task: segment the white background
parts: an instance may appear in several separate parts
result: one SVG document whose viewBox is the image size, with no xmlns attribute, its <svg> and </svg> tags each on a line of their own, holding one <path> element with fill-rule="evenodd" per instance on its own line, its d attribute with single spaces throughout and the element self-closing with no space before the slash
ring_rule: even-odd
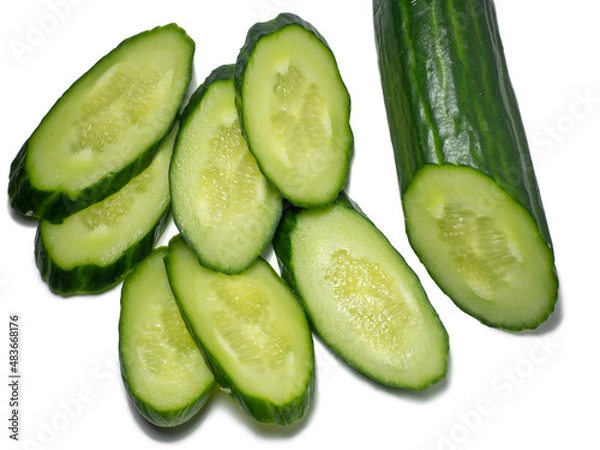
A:
<svg viewBox="0 0 600 450">
<path fill-rule="evenodd" d="M 518 97 L 553 238 L 561 286 L 558 308 L 550 320 L 533 333 L 512 334 L 488 328 L 463 313 L 433 284 L 407 244 L 380 84 L 373 36 L 371 2 L 322 0 L 114 1 L 7 1 L 0 5 L 0 127 L 3 136 L 0 152 L 0 180 L 3 185 L 0 221 L 0 448 L 97 449 L 114 447 L 151 449 L 166 445 L 181 448 L 299 448 L 323 448 L 333 445 L 391 449 L 535 449 L 592 448 L 598 443 L 598 358 L 600 306 L 597 219 L 600 157 L 597 127 L 600 117 L 600 39 L 597 24 L 600 8 L 594 0 L 554 1 L 532 0 L 497 0 L 497 12 L 512 81 Z M 318 375 L 316 400 L 305 422 L 286 430 L 264 428 L 248 420 L 230 397 L 218 392 L 196 419 L 181 430 L 160 431 L 146 424 L 131 406 L 120 378 L 117 351 L 120 286 L 103 295 L 64 299 L 51 294 L 39 276 L 33 257 L 34 224 L 20 220 L 11 212 L 6 195 L 10 163 L 20 147 L 58 97 L 96 61 L 126 37 L 161 24 L 177 21 L 196 42 L 195 70 L 198 83 L 217 65 L 233 62 L 252 23 L 268 20 L 284 10 L 298 14 L 316 26 L 330 43 L 352 98 L 352 123 L 356 142 L 349 193 L 388 237 L 418 273 L 451 338 L 451 363 L 446 379 L 424 392 L 394 391 L 380 387 L 355 373 L 316 341 Z M 9 440 L 8 320 L 11 313 L 19 314 L 21 346 L 20 443 Z M 161 243 L 175 232 L 171 225 Z"/>
</svg>

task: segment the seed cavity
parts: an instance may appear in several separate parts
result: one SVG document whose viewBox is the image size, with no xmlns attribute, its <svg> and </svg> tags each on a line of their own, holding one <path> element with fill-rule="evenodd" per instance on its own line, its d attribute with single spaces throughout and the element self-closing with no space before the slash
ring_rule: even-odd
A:
<svg viewBox="0 0 600 450">
<path fill-rule="evenodd" d="M 201 171 L 198 184 L 198 210 L 206 226 L 221 224 L 224 215 L 232 220 L 241 215 L 245 217 L 251 216 L 256 207 L 257 189 L 261 189 L 266 183 L 259 183 L 262 176 L 255 159 L 249 151 L 245 140 L 242 135 L 239 121 L 236 120 L 231 126 L 219 125 L 210 140 L 208 149 L 209 153 L 206 158 L 207 164 Z M 227 214 L 226 211 L 236 211 L 236 214 Z"/>
<path fill-rule="evenodd" d="M 269 315 L 269 301 L 264 292 L 250 284 L 240 285 L 239 281 L 224 280 L 216 289 L 216 296 L 222 307 L 214 312 L 212 318 L 218 338 L 236 360 L 257 370 L 278 369 L 286 365 L 292 352 L 291 345 L 279 326 Z"/>
<path fill-rule="evenodd" d="M 129 133 L 132 128 L 145 126 L 147 116 L 156 112 L 163 94 L 167 92 L 173 76 L 173 71 L 161 72 L 149 66 L 141 68 L 125 64 L 121 64 L 113 68 L 97 81 L 93 94 L 81 107 L 78 126 L 79 134 L 78 145 L 73 148 L 74 152 L 88 151 L 101 152 Z"/>
<path fill-rule="evenodd" d="M 333 253 L 324 276 L 324 280 L 336 302 L 338 310 L 345 314 L 352 327 L 381 354 L 396 355 L 409 345 L 408 337 L 418 324 L 414 313 L 398 291 L 393 279 L 382 268 L 378 263 L 363 258 L 353 257 L 347 250 L 343 249 Z"/>
<path fill-rule="evenodd" d="M 289 167 L 300 167 L 309 166 L 315 154 L 327 156 L 329 143 L 332 135 L 330 119 L 323 94 L 317 84 L 309 82 L 295 65 L 289 64 L 284 72 L 277 73 L 274 91 L 271 120 L 273 134 L 277 137 L 282 149 L 282 156 Z"/>
<path fill-rule="evenodd" d="M 142 324 L 141 334 L 143 338 L 137 349 L 138 359 L 145 371 L 159 376 L 171 367 L 192 372 L 200 361 L 201 356 L 192 338 L 189 334 L 173 299 L 169 298 L 149 309 L 146 319 Z M 168 302 L 170 307 L 165 306 Z"/>
<path fill-rule="evenodd" d="M 511 239 L 495 227 L 491 217 L 480 215 L 469 209 L 444 206 L 442 216 L 437 220 L 440 238 L 449 244 L 450 254 L 456 264 L 459 273 L 466 281 L 475 294 L 486 300 L 493 300 L 495 292 L 504 288 L 509 282 L 506 275 L 522 262 L 522 254 Z"/>
</svg>

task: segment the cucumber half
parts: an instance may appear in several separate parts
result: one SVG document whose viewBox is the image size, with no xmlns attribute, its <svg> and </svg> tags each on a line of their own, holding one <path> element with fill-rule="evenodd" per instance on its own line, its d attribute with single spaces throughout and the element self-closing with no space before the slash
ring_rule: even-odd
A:
<svg viewBox="0 0 600 450">
<path fill-rule="evenodd" d="M 188 421 L 198 413 L 209 397 L 216 383 L 212 374 L 186 327 L 169 284 L 163 259 L 167 251 L 167 247 L 158 247 L 129 273 L 122 285 L 119 324 L 119 354 L 122 376 L 126 389 L 139 413 L 148 421 L 160 427 L 171 427 L 180 425 Z"/>
<path fill-rule="evenodd" d="M 66 217 L 116 192 L 149 165 L 160 143 L 174 123 L 192 75 L 192 62 L 195 46 L 194 42 L 178 25 L 170 24 L 146 31 L 127 39 L 100 60 L 65 92 L 49 111 L 14 159 L 10 169 L 9 194 L 11 205 L 19 213 L 57 223 Z"/>
<path fill-rule="evenodd" d="M 389 241 L 343 191 L 332 205 L 318 209 L 289 208 L 285 213 L 273 243 L 284 277 L 293 288 L 300 299 L 315 331 L 325 343 L 358 371 L 384 385 L 412 389 L 423 389 L 446 376 L 449 347 L 448 335 L 416 275 Z"/>
<path fill-rule="evenodd" d="M 42 220 L 38 226 L 35 245 L 36 262 L 41 275 L 53 292 L 66 296 L 71 295 L 100 292 L 110 288 L 120 281 L 135 264 L 147 256 L 166 227 L 170 216 L 170 201 L 168 171 L 177 129 L 177 123 L 162 144 L 151 165 L 120 190 L 106 199 L 68 217 L 60 225 Z"/>
<path fill-rule="evenodd" d="M 509 330 L 534 329 L 552 313 L 558 287 L 557 279 L 552 268 L 554 263 L 552 251 L 541 235 L 532 216 L 489 177 L 470 167 L 445 164 L 425 166 L 418 172 L 403 198 L 408 236 L 416 252 L 435 281 L 461 309 L 488 325 Z"/>
<path fill-rule="evenodd" d="M 255 24 L 249 31 L 236 63 L 236 97 L 243 130 L 249 146 L 265 176 L 275 185 L 285 198 L 297 206 L 314 207 L 331 203 L 346 184 L 353 147 L 353 136 L 350 124 L 350 98 L 339 72 L 334 55 L 324 39 L 313 26 L 293 14 L 283 13 L 271 21 Z"/>
<path fill-rule="evenodd" d="M 194 253 L 181 236 L 177 235 L 171 239 L 165 261 L 171 286 L 191 333 L 204 353 L 210 368 L 221 387 L 232 394 L 250 417 L 257 422 L 288 425 L 302 418 L 312 402 L 314 379 L 314 353 L 311 333 L 305 315 L 289 288 L 265 260 L 259 257 L 251 267 L 241 274 L 227 275 L 203 267 Z"/>
<path fill-rule="evenodd" d="M 269 244 L 281 215 L 282 199 L 279 193 L 267 180 L 261 172 L 242 135 L 235 105 L 234 74 L 234 65 L 223 65 L 214 70 L 192 96 L 183 113 L 170 170 L 170 186 L 174 221 L 183 236 L 205 266 L 226 273 L 239 273 L 247 269 Z"/>
<path fill-rule="evenodd" d="M 524 126 L 506 61 L 493 0 L 466 0 L 423 2 L 408 0 L 373 0 L 373 22 L 382 86 L 407 230 L 413 248 L 433 278 L 457 306 L 489 326 L 514 331 L 536 328 L 550 317 L 558 298 L 558 282 L 550 233 Z M 469 17 L 469 26 L 464 26 L 464 17 Z"/>
</svg>

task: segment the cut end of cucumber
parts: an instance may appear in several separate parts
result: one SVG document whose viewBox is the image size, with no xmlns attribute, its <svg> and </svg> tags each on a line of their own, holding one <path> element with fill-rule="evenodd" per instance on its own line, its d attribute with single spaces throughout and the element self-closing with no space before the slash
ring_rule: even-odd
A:
<svg viewBox="0 0 600 450">
<path fill-rule="evenodd" d="M 465 166 L 444 165 L 425 167 L 419 171 L 403 198 L 408 236 L 416 252 L 434 279 L 460 308 L 490 326 L 516 331 L 535 328 L 552 313 L 557 296 L 558 285 L 554 265 L 553 253 L 541 236 L 532 216 L 490 178 L 474 169 Z"/>
</svg>

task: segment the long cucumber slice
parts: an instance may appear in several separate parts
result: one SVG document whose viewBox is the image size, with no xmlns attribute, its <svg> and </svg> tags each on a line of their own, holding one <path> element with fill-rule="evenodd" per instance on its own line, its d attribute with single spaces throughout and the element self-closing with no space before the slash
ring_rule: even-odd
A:
<svg viewBox="0 0 600 450">
<path fill-rule="evenodd" d="M 9 185 L 9 196 L 12 207 L 19 213 L 57 223 L 72 214 L 115 193 L 149 165 L 160 143 L 174 123 L 192 75 L 192 63 L 195 46 L 194 42 L 178 25 L 170 24 L 146 31 L 126 39 L 77 80 L 57 101 L 25 143 L 11 165 Z"/>
<path fill-rule="evenodd" d="M 552 314 L 558 297 L 558 282 L 551 237 L 542 202 L 524 127 L 506 63 L 493 0 L 468 0 L 421 2 L 406 0 L 373 0 L 373 16 L 381 79 L 408 235 L 415 251 L 433 278 L 458 307 L 489 326 L 512 331 L 535 329 Z"/>
<path fill-rule="evenodd" d="M 36 262 L 41 275 L 52 291 L 65 296 L 100 292 L 109 289 L 119 282 L 135 264 L 147 256 L 166 227 L 170 218 L 170 201 L 168 171 L 177 129 L 177 123 L 162 144 L 150 166 L 120 190 L 106 199 L 68 217 L 60 225 L 42 220 L 38 226 L 35 245 Z"/>
<path fill-rule="evenodd" d="M 334 55 L 325 40 L 313 26 L 293 14 L 283 13 L 271 21 L 255 24 L 249 31 L 236 63 L 236 87 L 238 107 L 243 130 L 249 146 L 265 176 L 277 187 L 284 197 L 297 206 L 314 207 L 331 203 L 346 184 L 354 142 L 350 122 L 350 97 L 340 75 Z"/>
<path fill-rule="evenodd" d="M 167 247 L 159 247 L 133 269 L 124 280 L 121 292 L 119 324 L 119 357 L 124 384 L 136 408 L 145 419 L 159 427 L 174 427 L 187 422 L 198 413 L 208 399 L 215 385 L 214 377 L 205 362 L 201 353 L 186 327 L 170 287 L 163 259 L 167 251 Z"/>
<path fill-rule="evenodd" d="M 284 426 L 300 420 L 306 413 L 312 402 L 314 379 L 314 355 L 311 332 L 304 313 L 289 288 L 265 260 L 259 257 L 251 267 L 241 274 L 228 275 L 205 268 L 181 236 L 177 235 L 171 239 L 165 261 L 171 286 L 183 315 L 192 334 L 203 351 L 210 367 L 221 387 L 231 393 L 250 417 L 259 423 L 271 423 Z"/>
<path fill-rule="evenodd" d="M 413 389 L 424 389 L 446 376 L 449 347 L 448 335 L 416 275 L 389 241 L 343 191 L 332 205 L 318 209 L 306 209 L 290 208 L 286 210 L 274 241 L 274 246 L 284 277 L 293 288 L 303 305 L 313 328 L 323 341 L 358 371 L 384 385 Z"/>
<path fill-rule="evenodd" d="M 245 271 L 269 244 L 274 233 L 282 211 L 282 199 L 279 193 L 264 177 L 246 143 L 241 131 L 235 103 L 234 74 L 234 65 L 224 65 L 214 70 L 194 93 L 184 111 L 170 169 L 170 186 L 172 201 L 173 218 L 182 235 L 198 256 L 205 267 L 231 274 Z"/>
</svg>

